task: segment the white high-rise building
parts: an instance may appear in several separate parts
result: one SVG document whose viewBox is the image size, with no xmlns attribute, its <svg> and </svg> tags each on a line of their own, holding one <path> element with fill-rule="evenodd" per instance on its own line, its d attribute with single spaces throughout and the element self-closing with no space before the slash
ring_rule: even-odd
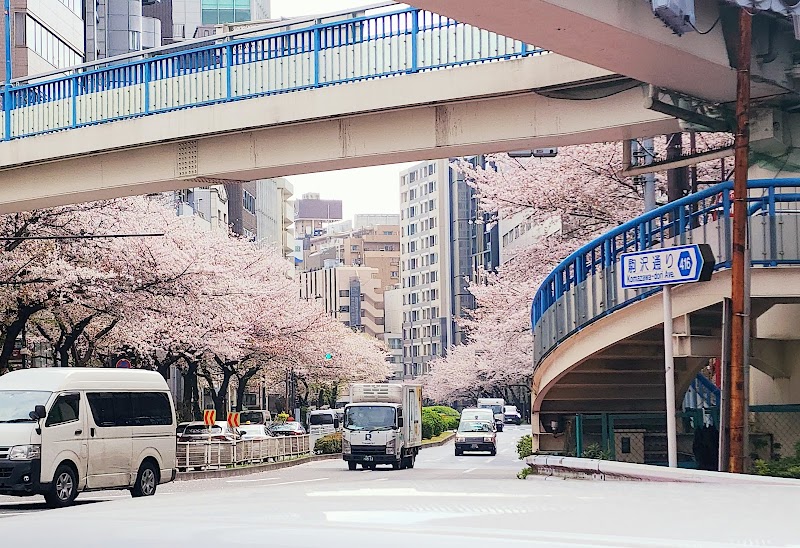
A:
<svg viewBox="0 0 800 548">
<path fill-rule="evenodd" d="M 449 216 L 449 167 L 446 159 L 419 164 L 402 172 L 400 176 L 401 210 L 401 277 L 403 321 L 403 360 L 405 376 L 418 376 L 427 371 L 427 363 L 443 354 L 452 342 L 453 330 L 449 252 L 450 235 Z"/>
<path fill-rule="evenodd" d="M 450 346 L 462 343 L 463 335 L 457 321 L 474 307 L 474 298 L 468 291 L 468 280 L 474 279 L 478 269 L 494 270 L 498 264 L 497 229 L 487 231 L 483 221 L 485 216 L 478 212 L 476 194 L 449 160 L 438 160 L 418 164 L 402 172 L 400 178 L 401 208 L 401 282 L 403 317 L 403 353 L 404 375 L 415 377 L 427 372 L 431 361 L 446 354 Z M 482 157 L 471 157 L 470 162 L 483 162 Z"/>
<path fill-rule="evenodd" d="M 48 72 L 81 64 L 85 56 L 85 35 L 83 5 L 82 0 L 56 0 L 19 2 L 15 0 L 10 3 L 12 76 L 16 78 Z M 5 56 L 5 43 L 0 39 L 0 55 Z M 0 16 L 0 31 L 5 34 L 4 19 Z"/>
<path fill-rule="evenodd" d="M 284 257 L 288 258 L 293 255 L 295 242 L 293 225 L 294 217 L 294 206 L 290 201 L 293 195 L 293 187 L 287 179 L 277 178 L 256 181 L 256 220 L 257 228 L 256 241 L 263 245 L 273 245 L 279 247 Z"/>
</svg>

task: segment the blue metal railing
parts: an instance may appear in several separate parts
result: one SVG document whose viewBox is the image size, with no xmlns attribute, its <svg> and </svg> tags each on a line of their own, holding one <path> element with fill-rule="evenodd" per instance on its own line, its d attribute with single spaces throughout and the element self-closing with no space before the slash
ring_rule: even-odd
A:
<svg viewBox="0 0 800 548">
<path fill-rule="evenodd" d="M 622 253 L 687 243 L 711 243 L 717 261 L 716 269 L 730 268 L 731 244 L 732 182 L 725 182 L 675 201 L 617 227 L 574 252 L 545 278 L 532 301 L 531 322 L 534 335 L 534 363 L 535 367 L 556 346 L 577 331 L 609 313 L 655 293 L 659 289 L 625 290 L 618 285 L 616 266 Z M 789 264 L 800 265 L 800 248 L 784 249 L 798 240 L 798 225 L 778 222 L 778 217 L 799 213 L 795 205 L 800 201 L 800 179 L 749 181 L 748 211 L 751 227 L 752 265 L 769 267 Z M 759 219 L 760 225 L 753 225 Z"/>
<path fill-rule="evenodd" d="M 684 409 L 697 409 L 718 407 L 720 403 L 720 389 L 712 382 L 702 374 L 698 374 L 692 381 L 684 398 Z"/>
<path fill-rule="evenodd" d="M 289 30 L 270 30 L 268 34 L 233 38 L 224 36 L 210 43 L 187 49 L 158 52 L 147 58 L 128 59 L 122 64 L 111 60 L 107 66 L 77 67 L 74 73 L 25 82 L 13 82 L 4 88 L 2 107 L 4 122 L 3 140 L 16 139 L 38 134 L 187 108 L 371 79 L 393 77 L 414 73 L 546 53 L 541 49 L 423 10 L 409 8 L 387 13 L 356 17 Z"/>
</svg>

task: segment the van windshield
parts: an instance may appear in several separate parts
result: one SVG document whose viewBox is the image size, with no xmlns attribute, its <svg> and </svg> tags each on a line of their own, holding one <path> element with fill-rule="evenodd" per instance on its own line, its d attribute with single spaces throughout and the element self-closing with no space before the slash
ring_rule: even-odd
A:
<svg viewBox="0 0 800 548">
<path fill-rule="evenodd" d="M 309 421 L 310 425 L 332 425 L 334 422 L 334 418 L 332 414 L 314 414 L 309 416 Z"/>
<path fill-rule="evenodd" d="M 262 424 L 265 422 L 263 413 L 259 411 L 245 411 L 240 413 L 240 423 L 243 424 L 247 423 L 256 424 Z"/>
<path fill-rule="evenodd" d="M 502 406 L 498 405 L 486 404 L 481 404 L 478 408 L 485 409 L 490 409 L 492 410 L 494 414 L 502 414 L 503 412 Z"/>
<path fill-rule="evenodd" d="M 41 391 L 0 391 L 0 423 L 27 422 L 34 422 L 29 415 L 31 411 L 34 411 L 36 405 L 45 405 L 51 395 L 51 392 Z"/>
</svg>

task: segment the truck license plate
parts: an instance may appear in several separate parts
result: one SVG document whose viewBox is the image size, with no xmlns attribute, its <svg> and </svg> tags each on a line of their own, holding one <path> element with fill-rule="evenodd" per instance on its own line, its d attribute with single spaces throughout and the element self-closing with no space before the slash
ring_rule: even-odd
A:
<svg viewBox="0 0 800 548">
<path fill-rule="evenodd" d="M 372 461 L 373 461 L 373 457 L 371 456 L 364 456 L 363 459 L 365 462 Z"/>
</svg>

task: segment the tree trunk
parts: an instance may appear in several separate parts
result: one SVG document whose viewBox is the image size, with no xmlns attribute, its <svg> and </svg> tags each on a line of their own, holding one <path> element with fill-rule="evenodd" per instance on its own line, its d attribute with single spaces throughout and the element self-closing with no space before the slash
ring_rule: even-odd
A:
<svg viewBox="0 0 800 548">
<path fill-rule="evenodd" d="M 242 376 L 237 376 L 238 382 L 236 390 L 236 404 L 235 409 L 238 413 L 242 411 L 242 405 L 248 382 L 260 371 L 260 366 L 249 368 Z"/>
<path fill-rule="evenodd" d="M 8 326 L 5 332 L 5 338 L 3 342 L 2 350 L 0 350 L 0 376 L 9 370 L 9 361 L 13 353 L 17 337 L 21 334 L 31 316 L 35 313 L 43 309 L 44 305 L 36 305 L 32 306 L 20 306 L 17 316 Z"/>
<path fill-rule="evenodd" d="M 187 366 L 186 370 L 182 372 L 183 382 L 183 403 L 186 409 L 190 410 L 193 420 L 198 420 L 202 419 L 199 404 L 199 398 L 197 377 L 198 361 L 187 361 Z"/>
</svg>

